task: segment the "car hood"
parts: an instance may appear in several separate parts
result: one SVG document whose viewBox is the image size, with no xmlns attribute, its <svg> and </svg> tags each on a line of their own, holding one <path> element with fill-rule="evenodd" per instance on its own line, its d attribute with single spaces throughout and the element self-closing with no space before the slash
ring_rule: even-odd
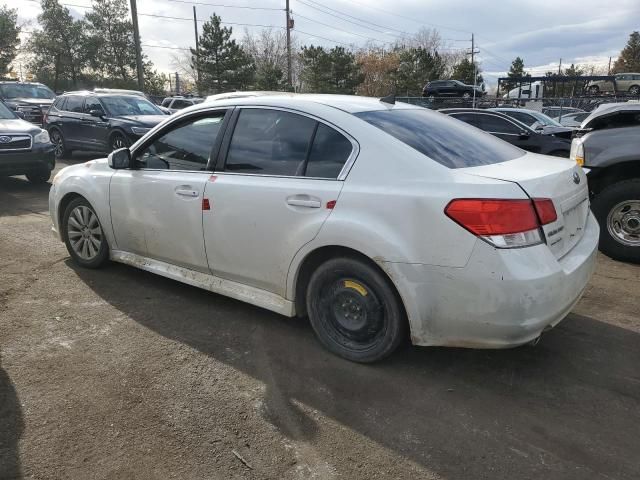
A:
<svg viewBox="0 0 640 480">
<path fill-rule="evenodd" d="M 32 134 L 37 133 L 42 129 L 36 127 L 31 123 L 21 119 L 0 119 L 0 134 L 7 134 L 28 133 Z"/>
<path fill-rule="evenodd" d="M 115 120 L 119 120 L 129 124 L 137 126 L 152 127 L 167 119 L 167 115 L 127 115 L 123 116 L 112 117 Z"/>
<path fill-rule="evenodd" d="M 7 103 L 17 105 L 24 105 L 45 106 L 51 106 L 54 100 L 52 99 L 28 98 L 9 98 L 4 101 Z"/>
<path fill-rule="evenodd" d="M 540 133 L 547 135 L 552 135 L 556 136 L 560 138 L 571 138 L 574 130 L 573 128 L 569 127 L 545 126 Z"/>
</svg>

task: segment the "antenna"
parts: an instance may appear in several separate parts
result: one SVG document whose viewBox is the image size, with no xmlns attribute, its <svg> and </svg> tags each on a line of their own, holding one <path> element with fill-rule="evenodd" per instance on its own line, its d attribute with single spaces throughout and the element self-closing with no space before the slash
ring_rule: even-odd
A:
<svg viewBox="0 0 640 480">
<path fill-rule="evenodd" d="M 381 102 L 393 105 L 396 101 L 396 97 L 395 93 L 392 93 L 380 99 Z"/>
</svg>

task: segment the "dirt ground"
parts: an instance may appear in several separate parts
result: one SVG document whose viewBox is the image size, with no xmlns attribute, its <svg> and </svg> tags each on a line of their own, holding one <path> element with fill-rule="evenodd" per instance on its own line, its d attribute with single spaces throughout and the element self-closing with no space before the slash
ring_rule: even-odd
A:
<svg viewBox="0 0 640 480">
<path fill-rule="evenodd" d="M 53 479 L 404 479 L 640 479 L 640 268 L 599 257 L 597 271 L 583 300 L 563 323 L 545 335 L 538 346 L 499 351 L 406 347 L 383 363 L 367 366 L 346 362 L 327 353 L 317 343 L 307 322 L 290 319 L 116 263 L 100 271 L 79 270 L 70 262 L 63 244 L 52 238 L 47 210 L 48 185 L 36 188 L 20 177 L 0 179 L 0 478 Z"/>
</svg>

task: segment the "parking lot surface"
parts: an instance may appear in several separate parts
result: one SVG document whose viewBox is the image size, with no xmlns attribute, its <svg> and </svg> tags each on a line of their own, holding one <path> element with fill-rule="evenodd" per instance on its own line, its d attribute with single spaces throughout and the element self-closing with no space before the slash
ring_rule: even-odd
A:
<svg viewBox="0 0 640 480">
<path fill-rule="evenodd" d="M 499 351 L 406 347 L 381 364 L 357 365 L 332 356 L 319 346 L 307 321 L 288 318 L 116 263 L 100 271 L 81 270 L 72 264 L 63 245 L 51 235 L 47 207 L 48 186 L 33 186 L 21 177 L 0 178 L 0 478 L 69 479 L 237 479 L 377 478 L 476 479 L 640 479 L 640 267 L 616 262 L 600 256 L 596 273 L 582 301 L 564 322 L 544 336 L 538 346 Z M 60 166 L 87 158 L 75 157 Z"/>
</svg>

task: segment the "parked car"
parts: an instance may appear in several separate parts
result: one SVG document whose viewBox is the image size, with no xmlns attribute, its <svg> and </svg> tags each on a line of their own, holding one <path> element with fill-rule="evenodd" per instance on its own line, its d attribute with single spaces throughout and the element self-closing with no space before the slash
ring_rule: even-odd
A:
<svg viewBox="0 0 640 480">
<path fill-rule="evenodd" d="M 584 110 L 578 108 L 572 107 L 548 106 L 542 108 L 542 113 L 555 120 L 560 122 L 559 118 L 561 114 L 564 118 L 564 116 L 571 113 L 584 113 Z"/>
<path fill-rule="evenodd" d="M 4 101 L 9 108 L 22 113 L 24 119 L 37 125 L 42 125 L 44 116 L 51 105 L 55 97 L 55 93 L 42 83 L 30 82 L 0 81 L 0 100 Z"/>
<path fill-rule="evenodd" d="M 80 91 L 65 93 L 57 98 L 45 118 L 45 127 L 48 131 L 52 141 L 56 146 L 56 157 L 61 158 L 67 156 L 75 150 L 106 152 L 131 145 L 149 130 L 168 117 L 154 104 L 141 96 Z"/>
<path fill-rule="evenodd" d="M 475 89 L 476 93 L 476 97 L 481 97 L 484 93 L 479 86 L 468 85 L 458 80 L 438 80 L 427 83 L 423 90 L 422 97 L 454 97 L 471 98 Z"/>
<path fill-rule="evenodd" d="M 474 109 L 443 109 L 438 111 L 444 113 L 480 129 L 525 150 L 536 153 L 568 158 L 570 153 L 571 141 L 567 139 L 539 133 L 522 123 L 506 115 L 493 111 Z"/>
<path fill-rule="evenodd" d="M 141 91 L 135 90 L 124 89 L 102 88 L 94 88 L 93 92 L 97 93 L 121 95 L 121 94 L 128 95 L 133 95 L 145 98 L 154 104 L 158 106 L 158 108 L 168 115 L 174 113 L 162 105 L 158 105 L 156 100 L 150 96 Z"/>
<path fill-rule="evenodd" d="M 19 114 L 10 109 L 4 102 L 0 101 L 0 176 L 26 175 L 27 179 L 33 183 L 45 183 L 50 177 L 51 172 L 55 166 L 54 146 L 50 142 L 48 132 L 20 118 Z"/>
<path fill-rule="evenodd" d="M 489 109 L 507 115 L 521 122 L 540 133 L 548 135 L 552 134 L 559 137 L 571 139 L 574 129 L 562 126 L 560 123 L 552 119 L 546 115 L 538 111 L 520 108 L 515 108 L 499 107 Z"/>
<path fill-rule="evenodd" d="M 585 119 L 572 144 L 571 158 L 589 170 L 588 175 L 593 212 L 600 223 L 600 251 L 617 260 L 640 263 L 640 104 L 619 103 L 600 108 Z"/>
<path fill-rule="evenodd" d="M 352 361 L 371 362 L 390 354 L 403 340 L 408 328 L 413 344 L 476 347 L 507 347 L 528 343 L 563 319 L 580 297 L 594 269 L 599 227 L 589 210 L 586 177 L 578 164 L 526 152 L 442 114 L 413 105 L 352 96 L 316 95 L 281 96 L 232 99 L 198 105 L 178 113 L 130 147 L 112 152 L 107 159 L 65 168 L 54 179 L 49 205 L 54 228 L 78 266 L 97 268 L 111 259 L 288 315 L 307 316 L 320 341 L 331 351 Z"/>
<path fill-rule="evenodd" d="M 571 113 L 564 115 L 560 118 L 556 120 L 562 125 L 574 129 L 579 128 L 584 120 L 592 113 L 590 112 L 574 112 L 576 113 Z"/>
<path fill-rule="evenodd" d="M 588 82 L 587 91 L 594 96 L 602 93 L 613 93 L 616 91 L 620 93 L 628 93 L 635 96 L 640 95 L 640 73 L 620 73 L 613 76 L 615 80 L 615 89 L 613 82 L 608 80 L 600 80 Z"/>
<path fill-rule="evenodd" d="M 180 110 L 203 102 L 204 100 L 203 98 L 195 97 L 187 97 L 177 96 L 175 97 L 168 97 L 163 100 L 161 106 L 169 110 L 170 113 L 174 113 Z"/>
</svg>

